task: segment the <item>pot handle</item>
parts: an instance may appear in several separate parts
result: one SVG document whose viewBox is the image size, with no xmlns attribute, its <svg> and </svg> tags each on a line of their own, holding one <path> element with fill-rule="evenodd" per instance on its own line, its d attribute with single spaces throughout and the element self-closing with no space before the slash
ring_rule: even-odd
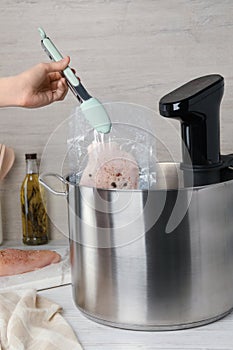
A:
<svg viewBox="0 0 233 350">
<path fill-rule="evenodd" d="M 47 173 L 45 174 L 41 174 L 39 177 L 39 183 L 44 187 L 50 192 L 53 194 L 60 196 L 66 196 L 68 195 L 68 191 L 57 191 L 55 190 L 47 184 L 44 178 L 47 177 L 54 177 L 60 181 L 64 184 L 67 185 L 68 183 L 61 175 L 54 173 Z"/>
</svg>

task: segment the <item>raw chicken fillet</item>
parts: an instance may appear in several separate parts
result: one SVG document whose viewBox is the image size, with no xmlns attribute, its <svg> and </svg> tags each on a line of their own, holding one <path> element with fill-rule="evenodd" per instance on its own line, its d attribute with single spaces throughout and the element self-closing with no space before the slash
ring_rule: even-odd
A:
<svg viewBox="0 0 233 350">
<path fill-rule="evenodd" d="M 0 276 L 8 276 L 13 275 L 20 274 L 38 269 L 46 266 L 50 264 L 57 263 L 61 260 L 61 256 L 57 253 L 53 251 L 47 250 L 31 250 L 9 249 L 2 249 L 0 252 Z"/>
<path fill-rule="evenodd" d="M 88 162 L 86 167 L 83 172 L 80 182 L 80 185 L 88 186 L 106 189 L 137 189 L 139 181 L 139 168 L 134 158 L 131 154 L 120 149 L 119 145 L 115 143 L 92 143 L 88 148 Z"/>
</svg>

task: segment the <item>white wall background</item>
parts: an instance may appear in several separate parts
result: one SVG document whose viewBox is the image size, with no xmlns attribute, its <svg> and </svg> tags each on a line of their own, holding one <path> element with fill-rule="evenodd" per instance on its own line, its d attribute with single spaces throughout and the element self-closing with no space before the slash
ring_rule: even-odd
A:
<svg viewBox="0 0 233 350">
<path fill-rule="evenodd" d="M 40 40 L 37 27 L 42 26 L 64 54 L 70 54 L 72 61 L 71 66 L 75 67 L 78 74 L 93 95 L 104 101 L 122 101 L 142 104 L 157 111 L 159 99 L 166 93 L 193 78 L 212 73 L 219 73 L 225 77 L 225 93 L 221 111 L 221 135 L 222 153 L 233 152 L 233 140 L 232 136 L 233 122 L 233 43 L 233 0 L 126 0 L 89 0 L 0 0 L 0 75 L 5 76 L 18 73 L 41 61 L 48 61 L 40 47 Z M 8 239 L 21 239 L 21 219 L 19 195 L 20 186 L 25 174 L 24 152 L 36 152 L 41 155 L 49 137 L 60 123 L 69 116 L 75 105 L 75 99 L 70 92 L 65 101 L 41 109 L 33 110 L 14 108 L 1 108 L 0 113 L 0 143 L 4 143 L 14 148 L 16 155 L 16 161 L 12 170 L 1 184 L 1 191 L 4 225 L 4 236 Z M 66 216 L 64 200 L 56 204 L 58 225 L 63 231 L 66 227 Z M 162 118 L 158 122 L 158 129 L 166 132 L 168 143 L 176 142 L 171 128 L 166 130 L 167 125 Z M 64 237 L 57 230 L 53 229 L 52 237 L 60 238 Z M 158 144 L 158 154 L 160 159 L 166 157 Z M 176 129 L 180 127 L 176 121 Z"/>
</svg>

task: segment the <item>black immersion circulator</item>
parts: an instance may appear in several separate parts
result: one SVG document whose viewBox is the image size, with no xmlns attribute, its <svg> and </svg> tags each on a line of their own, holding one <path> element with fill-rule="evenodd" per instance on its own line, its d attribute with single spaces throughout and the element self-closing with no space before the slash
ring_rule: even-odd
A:
<svg viewBox="0 0 233 350">
<path fill-rule="evenodd" d="M 181 124 L 181 131 L 183 142 L 182 150 L 183 160 L 181 167 L 184 173 L 185 186 L 200 186 L 221 182 L 221 173 L 222 169 L 226 168 L 233 164 L 233 155 L 221 156 L 220 151 L 220 104 L 222 99 L 224 88 L 224 78 L 220 75 L 214 74 L 198 78 L 191 81 L 162 97 L 159 103 L 160 114 L 163 116 L 180 120 Z"/>
</svg>

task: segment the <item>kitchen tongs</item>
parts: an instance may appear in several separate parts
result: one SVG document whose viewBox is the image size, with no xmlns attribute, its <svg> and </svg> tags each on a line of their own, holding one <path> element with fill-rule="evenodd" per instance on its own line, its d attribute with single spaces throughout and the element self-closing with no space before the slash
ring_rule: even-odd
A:
<svg viewBox="0 0 233 350">
<path fill-rule="evenodd" d="M 81 104 L 80 107 L 84 115 L 91 125 L 99 132 L 104 133 L 108 133 L 111 128 L 111 122 L 109 117 L 106 111 L 100 101 L 90 95 L 82 84 L 80 80 L 73 72 L 69 66 L 63 71 L 63 74 L 66 79 L 68 85 L 71 90 Z M 56 62 L 62 59 L 63 57 L 53 43 L 47 36 L 45 32 L 42 28 L 38 28 L 39 32 L 41 36 L 41 43 L 42 47 L 51 60 L 56 61 Z"/>
</svg>

